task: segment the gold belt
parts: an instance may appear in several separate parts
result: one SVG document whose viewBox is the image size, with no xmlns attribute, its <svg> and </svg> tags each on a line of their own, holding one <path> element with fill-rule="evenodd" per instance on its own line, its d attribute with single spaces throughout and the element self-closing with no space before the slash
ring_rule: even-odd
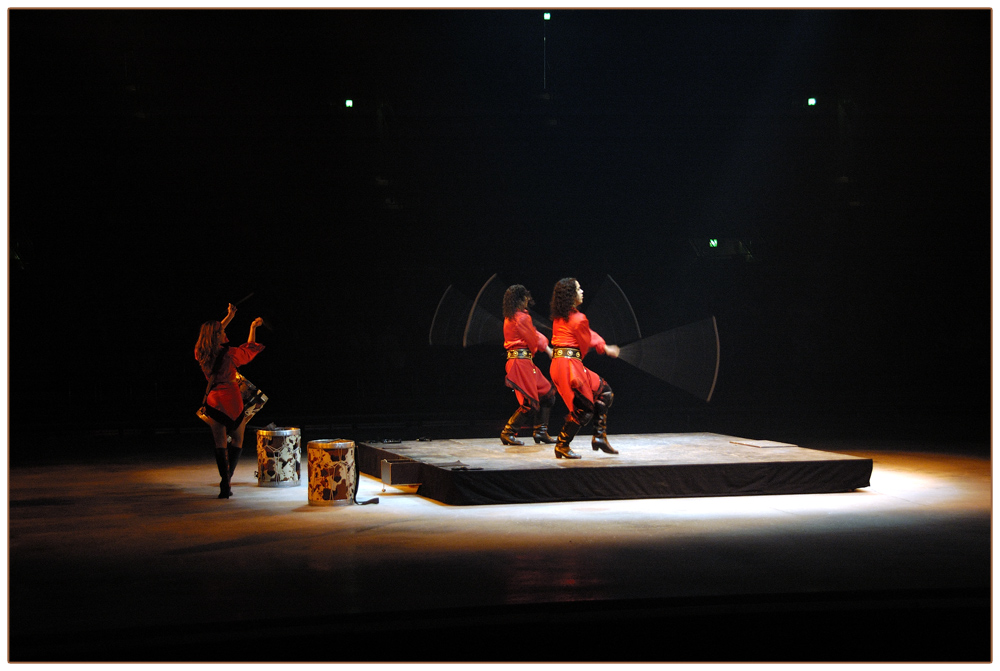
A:
<svg viewBox="0 0 1000 671">
<path fill-rule="evenodd" d="M 582 359 L 581 354 L 579 349 L 566 347 L 557 347 L 553 349 L 553 358 L 571 358 Z"/>
<path fill-rule="evenodd" d="M 526 349 L 512 349 L 507 351 L 507 359 L 531 359 L 532 357 L 530 350 Z"/>
</svg>

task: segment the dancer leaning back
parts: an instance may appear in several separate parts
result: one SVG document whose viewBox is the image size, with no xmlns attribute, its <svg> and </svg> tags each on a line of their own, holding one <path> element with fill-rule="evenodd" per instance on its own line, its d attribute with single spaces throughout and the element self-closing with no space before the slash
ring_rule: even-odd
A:
<svg viewBox="0 0 1000 671">
<path fill-rule="evenodd" d="M 503 332 L 507 354 L 505 384 L 515 392 L 519 407 L 510 418 L 501 433 L 501 442 L 506 445 L 524 445 L 516 437 L 518 428 L 527 424 L 533 419 L 533 438 L 536 443 L 553 443 L 557 442 L 547 432 L 549 415 L 555 399 L 555 391 L 549 381 L 534 364 L 533 357 L 538 351 L 544 351 L 551 357 L 552 352 L 546 337 L 537 331 L 527 310 L 534 302 L 529 291 L 521 284 L 509 286 L 505 293 L 502 306 L 504 319 Z"/>
<path fill-rule="evenodd" d="M 554 287 L 550 306 L 553 325 L 552 349 L 553 357 L 550 373 L 554 384 L 569 411 L 554 448 L 556 458 L 577 459 L 581 457 L 570 448 L 570 444 L 581 427 L 595 417 L 595 431 L 592 441 L 592 448 L 611 454 L 619 454 L 607 440 L 607 417 L 614 398 L 610 385 L 598 375 L 584 366 L 583 359 L 591 349 L 617 359 L 621 350 L 615 345 L 608 345 L 600 335 L 590 329 L 588 318 L 577 308 L 583 301 L 583 291 L 576 278 L 562 278 Z"/>
</svg>

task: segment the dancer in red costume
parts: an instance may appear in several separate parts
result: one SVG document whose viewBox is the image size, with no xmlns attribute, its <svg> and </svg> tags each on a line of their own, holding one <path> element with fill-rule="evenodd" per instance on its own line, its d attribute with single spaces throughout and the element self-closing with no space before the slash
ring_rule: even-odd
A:
<svg viewBox="0 0 1000 671">
<path fill-rule="evenodd" d="M 501 433 L 501 442 L 506 445 L 524 445 L 516 437 L 517 430 L 534 416 L 534 442 L 551 444 L 557 442 L 547 432 L 549 414 L 555 399 L 555 391 L 547 378 L 535 367 L 532 356 L 540 351 L 545 351 L 551 358 L 552 352 L 546 337 L 537 331 L 528 312 L 528 307 L 534 304 L 530 292 L 522 285 L 511 285 L 504 294 L 502 309 L 504 318 L 503 330 L 507 355 L 505 384 L 515 391 L 519 406 L 509 420 Z"/>
<path fill-rule="evenodd" d="M 221 321 L 210 321 L 202 325 L 194 351 L 195 357 L 207 380 L 211 382 L 205 401 L 205 411 L 214 440 L 217 465 L 221 477 L 219 498 L 229 498 L 232 494 L 230 483 L 241 453 L 244 431 L 243 400 L 237 381 L 237 368 L 251 361 L 265 347 L 255 340 L 256 329 L 264 322 L 261 318 L 255 319 L 251 324 L 247 342 L 237 347 L 230 347 L 225 329 L 235 316 L 236 306 L 229 304 L 227 316 Z M 227 434 L 231 442 L 227 447 Z"/>
<path fill-rule="evenodd" d="M 606 381 L 583 365 L 583 359 L 591 349 L 616 359 L 621 351 L 614 345 L 607 345 L 602 337 L 590 329 L 586 316 L 576 308 L 583 302 L 583 291 L 576 278 L 564 278 L 555 284 L 550 306 L 553 323 L 552 349 L 553 357 L 550 373 L 553 382 L 569 411 L 554 448 L 556 458 L 577 459 L 581 456 L 571 450 L 570 443 L 581 427 L 595 417 L 595 431 L 592 441 L 592 448 L 612 454 L 619 453 L 607 442 L 607 412 L 613 402 L 613 393 Z"/>
</svg>

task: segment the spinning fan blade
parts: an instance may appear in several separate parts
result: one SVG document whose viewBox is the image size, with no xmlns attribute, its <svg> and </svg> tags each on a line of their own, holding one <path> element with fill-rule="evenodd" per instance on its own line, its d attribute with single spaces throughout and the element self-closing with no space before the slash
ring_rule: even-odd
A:
<svg viewBox="0 0 1000 671">
<path fill-rule="evenodd" d="M 487 343 L 502 343 L 504 338 L 503 333 L 503 297 L 509 286 L 497 274 L 493 274 L 486 282 L 479 291 L 474 301 L 464 297 L 450 285 L 439 302 L 431 327 L 430 336 L 430 344 L 459 345 L 465 347 Z M 530 310 L 528 311 L 536 328 L 551 334 L 551 323 Z"/>
<path fill-rule="evenodd" d="M 494 274 L 486 282 L 480 290 L 469 312 L 463 336 L 463 347 L 490 342 L 503 342 L 502 302 L 504 293 L 507 287 L 498 280 L 498 276 Z"/>
<path fill-rule="evenodd" d="M 602 336 L 608 343 L 620 345 L 637 341 L 642 337 L 636 317 L 628 300 L 618 284 L 608 275 L 590 303 L 582 308 L 586 314 L 592 329 Z"/>
<path fill-rule="evenodd" d="M 639 340 L 621 348 L 620 359 L 674 386 L 710 402 L 716 384 L 720 359 L 720 350 L 717 325 L 713 317 Z"/>
<path fill-rule="evenodd" d="M 464 296 L 449 285 L 440 299 L 431 324 L 429 335 L 429 344 L 433 346 L 462 346 L 467 317 L 473 304 L 471 300 Z"/>
</svg>

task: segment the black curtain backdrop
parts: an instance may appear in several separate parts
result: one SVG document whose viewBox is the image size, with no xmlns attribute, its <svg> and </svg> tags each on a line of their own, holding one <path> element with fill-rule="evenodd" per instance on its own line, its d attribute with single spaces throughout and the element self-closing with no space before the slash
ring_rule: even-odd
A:
<svg viewBox="0 0 1000 671">
<path fill-rule="evenodd" d="M 191 354 L 200 322 L 224 317 L 227 304 L 248 295 L 228 333 L 238 342 L 255 316 L 269 321 L 258 336 L 268 349 L 243 370 L 271 399 L 257 420 L 285 425 L 317 418 L 506 418 L 516 403 L 504 385 L 501 345 L 464 348 L 428 345 L 432 315 L 448 285 L 471 297 L 493 273 L 530 287 L 543 315 L 555 280 L 576 276 L 591 296 L 609 273 L 628 296 L 644 334 L 650 335 L 716 316 L 722 364 L 710 404 L 618 361 L 587 359 L 616 389 L 617 430 L 714 430 L 788 441 L 805 421 L 810 430 L 989 436 L 991 377 L 991 20 L 989 10 L 556 10 L 548 22 L 535 10 L 14 10 L 9 17 L 9 408 L 13 434 L 92 428 L 191 426 L 205 385 Z M 707 240 L 740 241 L 738 255 L 714 253 Z"/>
</svg>

